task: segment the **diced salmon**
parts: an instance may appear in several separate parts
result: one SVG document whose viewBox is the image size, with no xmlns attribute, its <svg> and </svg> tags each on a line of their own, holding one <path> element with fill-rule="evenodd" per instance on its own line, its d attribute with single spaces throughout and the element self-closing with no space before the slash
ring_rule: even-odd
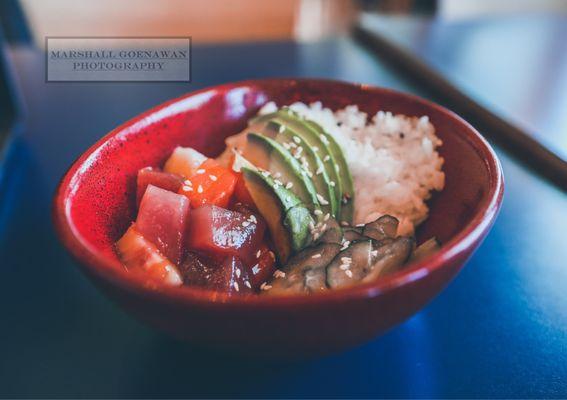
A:
<svg viewBox="0 0 567 400">
<path fill-rule="evenodd" d="M 237 179 L 237 175 L 231 170 L 220 165 L 214 159 L 209 159 L 203 163 L 180 189 L 179 193 L 190 199 L 191 207 L 196 208 L 205 205 L 214 205 L 222 207 L 227 207 L 234 191 Z"/>
</svg>

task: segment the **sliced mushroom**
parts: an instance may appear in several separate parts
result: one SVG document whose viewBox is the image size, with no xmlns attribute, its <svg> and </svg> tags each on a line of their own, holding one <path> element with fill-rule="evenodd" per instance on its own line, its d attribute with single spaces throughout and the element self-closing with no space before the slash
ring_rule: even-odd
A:
<svg viewBox="0 0 567 400">
<path fill-rule="evenodd" d="M 439 250 L 441 245 L 438 240 L 434 236 L 428 240 L 424 242 L 415 249 L 412 254 L 410 261 L 415 262 L 413 261 L 418 261 L 430 255 Z"/>
<path fill-rule="evenodd" d="M 274 295 L 303 293 L 319 291 L 327 289 L 326 282 L 326 267 L 340 251 L 340 245 L 333 243 L 321 243 L 305 249 L 291 258 L 287 264 L 283 269 L 285 276 L 276 277 L 271 283 L 272 288 L 264 293 Z"/>
<path fill-rule="evenodd" d="M 331 218 L 324 223 L 327 227 L 325 231 L 321 235 L 318 240 L 318 242 L 325 243 L 330 243 L 341 244 L 343 239 L 343 230 L 335 219 Z"/>
<path fill-rule="evenodd" d="M 343 228 L 343 236 L 345 241 L 353 242 L 365 239 L 365 237 L 362 233 L 363 229 L 359 228 L 351 227 L 346 227 L 348 228 Z"/>
<path fill-rule="evenodd" d="M 389 215 L 385 215 L 372 222 L 368 223 L 364 226 L 363 235 L 378 241 L 380 241 L 386 238 L 392 238 L 396 237 L 397 230 L 399 223 L 398 219 Z"/>
<path fill-rule="evenodd" d="M 372 251 L 374 247 L 372 240 L 366 239 L 352 244 L 347 248 L 336 255 L 336 256 L 327 267 L 327 285 L 331 288 L 337 288 L 350 286 L 356 284 L 368 274 L 373 263 Z"/>
<path fill-rule="evenodd" d="M 377 247 L 373 251 L 373 263 L 368 274 L 362 280 L 362 282 L 370 282 L 375 280 L 380 277 L 399 270 L 402 268 L 410 256 L 414 245 L 414 239 L 410 237 L 399 237 L 392 240 L 385 240 L 379 243 Z"/>
</svg>

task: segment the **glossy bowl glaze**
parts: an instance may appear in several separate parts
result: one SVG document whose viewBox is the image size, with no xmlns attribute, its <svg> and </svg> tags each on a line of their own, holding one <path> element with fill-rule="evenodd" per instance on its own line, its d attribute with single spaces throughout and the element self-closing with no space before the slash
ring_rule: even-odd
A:
<svg viewBox="0 0 567 400">
<path fill-rule="evenodd" d="M 134 316 L 165 332 L 196 344 L 239 353 L 269 357 L 307 357 L 341 350 L 368 341 L 414 314 L 446 286 L 485 237 L 496 217 L 503 196 L 503 177 L 496 155 L 476 130 L 452 112 L 420 98 L 386 89 L 327 80 L 266 79 L 227 84 L 194 92 L 154 108 L 116 128 L 85 152 L 71 167 L 62 180 L 54 198 L 54 221 L 61 240 L 82 267 L 84 272 L 113 300 Z M 428 115 L 443 142 L 440 152 L 445 160 L 446 188 L 430 200 L 431 215 L 418 231 L 420 240 L 435 236 L 443 242 L 442 250 L 430 257 L 378 282 L 317 295 L 274 298 L 261 296 L 235 297 L 191 287 L 174 288 L 158 286 L 151 281 L 127 272 L 115 254 L 113 244 L 127 228 L 135 215 L 135 182 L 138 169 L 150 165 L 162 165 L 176 145 L 191 146 L 213 157 L 222 152 L 224 138 L 241 130 L 262 105 L 272 100 L 279 104 L 320 101 L 334 110 L 353 103 L 369 114 L 382 110 L 414 116 Z"/>
</svg>

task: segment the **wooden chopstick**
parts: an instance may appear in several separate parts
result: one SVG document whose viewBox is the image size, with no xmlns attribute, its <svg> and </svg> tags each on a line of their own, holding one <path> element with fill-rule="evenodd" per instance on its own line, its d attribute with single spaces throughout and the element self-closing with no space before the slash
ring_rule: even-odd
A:
<svg viewBox="0 0 567 400">
<path fill-rule="evenodd" d="M 378 33 L 366 29 L 359 25 L 354 27 L 353 34 L 355 39 L 375 53 L 380 59 L 389 63 L 404 73 L 413 81 L 426 89 L 441 104 L 459 114 L 483 133 L 502 147 L 507 149 L 520 161 L 527 164 L 544 177 L 559 186 L 562 190 L 567 191 L 567 162 L 518 127 L 500 117 L 478 103 L 461 91 L 448 80 L 419 58 Z"/>
</svg>

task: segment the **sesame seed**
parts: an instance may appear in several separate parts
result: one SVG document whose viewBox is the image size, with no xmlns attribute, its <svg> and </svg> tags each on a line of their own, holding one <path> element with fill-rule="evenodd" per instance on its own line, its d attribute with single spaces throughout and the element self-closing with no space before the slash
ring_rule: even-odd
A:
<svg viewBox="0 0 567 400">
<path fill-rule="evenodd" d="M 316 259 L 321 257 L 321 254 L 319 253 L 315 254 L 310 258 Z"/>
<path fill-rule="evenodd" d="M 327 224 L 323 224 L 321 227 L 321 231 L 325 231 L 327 228 Z"/>
<path fill-rule="evenodd" d="M 252 269 L 251 269 L 254 275 L 258 274 L 260 271 L 259 265 L 257 264 L 253 266 Z"/>
<path fill-rule="evenodd" d="M 346 264 L 342 264 L 338 267 L 342 270 L 345 271 L 349 269 L 350 267 L 350 265 Z"/>
<path fill-rule="evenodd" d="M 265 282 L 260 286 L 260 289 L 265 291 L 271 289 L 272 287 L 273 286 L 269 285 Z"/>
<path fill-rule="evenodd" d="M 261 254 L 261 250 L 258 250 L 256 254 L 256 258 L 260 258 Z"/>
<path fill-rule="evenodd" d="M 262 171 L 261 173 L 264 177 L 268 177 L 270 176 L 270 172 L 266 171 Z"/>
<path fill-rule="evenodd" d="M 329 183 L 331 187 L 335 187 L 336 185 L 334 181 L 330 181 L 330 183 Z"/>
<path fill-rule="evenodd" d="M 293 136 L 293 138 L 294 142 L 298 144 L 302 142 L 301 141 L 299 137 L 297 136 Z"/>
<path fill-rule="evenodd" d="M 284 125 L 280 125 L 278 131 L 279 133 L 283 133 L 285 131 L 286 127 Z"/>
<path fill-rule="evenodd" d="M 317 176 L 318 175 L 321 175 L 323 172 L 323 167 L 321 164 L 316 171 Z"/>
<path fill-rule="evenodd" d="M 364 227 L 365 225 L 366 224 L 363 223 L 355 225 L 357 227 Z"/>
<path fill-rule="evenodd" d="M 240 279 L 241 273 L 241 271 L 238 267 L 235 272 L 238 279 L 239 277 Z"/>
<path fill-rule="evenodd" d="M 200 184 L 197 189 L 198 194 L 199 193 L 203 193 L 203 188 Z"/>
<path fill-rule="evenodd" d="M 317 209 L 315 211 L 314 209 L 314 214 L 317 215 L 322 215 L 323 213 L 321 210 Z"/>
<path fill-rule="evenodd" d="M 350 279 L 351 277 L 352 279 L 353 275 L 352 271 L 348 270 L 346 270 L 345 273 Z"/>
<path fill-rule="evenodd" d="M 239 286 L 237 282 L 234 282 L 234 287 L 237 292 L 239 291 Z"/>
<path fill-rule="evenodd" d="M 323 159 L 323 161 L 327 162 L 328 161 L 330 160 L 330 155 L 326 155 Z"/>
<path fill-rule="evenodd" d="M 275 254 L 271 251 L 268 252 L 268 253 L 273 260 L 275 260 Z"/>
<path fill-rule="evenodd" d="M 327 138 L 324 134 L 320 134 L 320 136 L 319 136 L 322 142 L 327 145 L 328 143 L 329 145 L 329 142 Z"/>
<path fill-rule="evenodd" d="M 328 212 L 324 217 L 324 221 L 328 221 L 330 217 L 330 215 Z"/>
<path fill-rule="evenodd" d="M 247 286 L 249 288 L 251 288 L 251 285 L 249 281 L 247 279 L 244 283 L 246 287 Z"/>
<path fill-rule="evenodd" d="M 285 278 L 286 275 L 285 272 L 284 272 L 280 270 L 275 270 L 273 276 L 276 278 Z"/>
<path fill-rule="evenodd" d="M 290 150 L 291 147 L 289 143 L 283 142 L 285 143 L 282 143 L 283 146 L 286 150 Z"/>
<path fill-rule="evenodd" d="M 316 146 L 312 146 L 312 150 L 315 152 L 316 152 L 320 149 Z"/>
<path fill-rule="evenodd" d="M 244 227 L 246 227 L 250 225 L 250 222 L 248 221 L 243 221 L 241 225 Z"/>
<path fill-rule="evenodd" d="M 335 163 L 335 169 L 337 173 L 340 172 L 340 168 L 337 163 L 336 165 Z"/>
<path fill-rule="evenodd" d="M 306 173 L 311 179 L 313 176 L 313 175 L 310 171 L 306 171 Z"/>
<path fill-rule="evenodd" d="M 214 175 L 209 175 L 209 178 L 213 181 L 217 181 L 218 178 Z"/>
<path fill-rule="evenodd" d="M 184 184 L 187 185 L 192 185 L 192 182 L 189 180 L 184 180 Z"/>
<path fill-rule="evenodd" d="M 317 193 L 316 196 L 319 201 L 321 204 L 322 205 L 328 205 L 329 203 L 324 197 Z"/>
<path fill-rule="evenodd" d="M 257 223 L 257 217 L 256 219 L 255 215 L 250 215 L 249 220 L 254 223 Z"/>
<path fill-rule="evenodd" d="M 274 183 L 280 186 L 283 186 L 283 184 L 280 180 L 276 179 L 275 178 Z"/>
<path fill-rule="evenodd" d="M 199 169 L 195 172 L 198 174 L 202 174 L 206 171 L 203 169 Z"/>
<path fill-rule="evenodd" d="M 312 221 L 310 221 L 308 227 L 309 225 L 310 230 L 314 230 L 315 229 L 314 225 Z"/>
<path fill-rule="evenodd" d="M 288 182 L 285 186 L 286 189 L 289 189 L 293 187 L 293 183 L 292 182 Z"/>
<path fill-rule="evenodd" d="M 346 221 L 341 221 L 341 225 L 347 227 L 345 226 L 349 226 L 349 223 Z"/>
<path fill-rule="evenodd" d="M 278 172 L 274 174 L 274 178 L 280 178 L 281 177 L 281 173 L 279 172 Z"/>
<path fill-rule="evenodd" d="M 352 263 L 352 259 L 349 257 L 341 257 L 341 261 L 346 264 L 348 264 Z"/>
<path fill-rule="evenodd" d="M 186 192 L 188 191 L 192 191 L 193 190 L 192 187 L 188 186 L 184 186 L 183 185 L 182 190 Z"/>
<path fill-rule="evenodd" d="M 372 250 L 371 253 L 372 256 L 375 257 L 378 255 L 378 250 Z"/>
</svg>

